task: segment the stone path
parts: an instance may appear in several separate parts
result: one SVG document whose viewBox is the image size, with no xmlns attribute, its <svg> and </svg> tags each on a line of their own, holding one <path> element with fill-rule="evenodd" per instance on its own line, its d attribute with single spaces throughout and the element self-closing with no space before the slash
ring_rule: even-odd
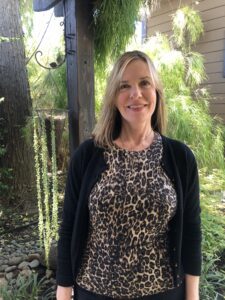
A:
<svg viewBox="0 0 225 300">
<path fill-rule="evenodd" d="M 11 285 L 16 284 L 16 279 L 20 276 L 27 278 L 33 273 L 37 273 L 39 280 L 45 276 L 43 284 L 48 288 L 48 293 L 51 289 L 53 296 L 55 289 L 55 272 L 52 270 L 47 270 L 44 261 L 43 249 L 41 249 L 38 239 L 38 234 L 37 225 L 32 225 L 18 232 L 9 229 L 10 233 L 1 234 L 0 241 L 0 285 L 6 285 L 8 282 Z M 47 299 L 47 298 L 43 296 L 39 299 Z M 53 297 L 48 299 L 54 299 Z"/>
</svg>

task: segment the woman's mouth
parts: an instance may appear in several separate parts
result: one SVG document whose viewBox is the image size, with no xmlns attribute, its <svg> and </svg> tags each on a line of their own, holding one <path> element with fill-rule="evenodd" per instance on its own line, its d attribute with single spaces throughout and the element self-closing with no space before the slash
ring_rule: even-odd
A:
<svg viewBox="0 0 225 300">
<path fill-rule="evenodd" d="M 146 104 L 140 104 L 136 105 L 128 105 L 127 108 L 133 110 L 137 111 L 138 109 L 138 111 L 142 109 L 148 105 Z"/>
</svg>

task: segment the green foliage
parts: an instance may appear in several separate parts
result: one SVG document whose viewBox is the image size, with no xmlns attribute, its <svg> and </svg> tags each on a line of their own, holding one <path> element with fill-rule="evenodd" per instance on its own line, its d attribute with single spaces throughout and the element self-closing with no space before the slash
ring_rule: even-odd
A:
<svg viewBox="0 0 225 300">
<path fill-rule="evenodd" d="M 201 299 L 205 300 L 217 299 L 216 296 L 221 295 L 225 292 L 224 288 L 225 284 L 225 268 L 224 261 L 225 249 L 224 245 L 225 237 L 225 220 L 223 215 L 224 205 L 221 200 L 225 189 L 225 171 L 220 169 L 213 169 L 209 174 L 206 167 L 199 170 L 200 177 L 201 197 L 202 219 L 202 225 L 203 241 L 202 245 L 203 255 L 203 266 L 201 280 Z"/>
<path fill-rule="evenodd" d="M 95 83 L 95 112 L 97 119 L 101 109 L 103 93 L 104 89 L 105 91 L 106 84 L 107 72 L 108 74 L 107 69 L 104 70 L 98 67 L 97 63 L 96 62 L 94 67 L 95 71 L 95 79 L 94 77 Z"/>
<path fill-rule="evenodd" d="M 26 277 L 18 276 L 18 277 L 14 286 L 10 281 L 6 286 L 0 287 L 0 296 L 5 300 L 34 300 L 39 299 L 38 297 L 43 287 L 44 277 L 42 280 L 38 281 L 38 275 L 33 273 L 30 277 Z M 50 298 L 45 298 L 46 300 Z"/>
<path fill-rule="evenodd" d="M 41 43 L 44 36 L 40 39 L 39 43 L 36 42 L 33 35 L 34 33 L 33 19 L 34 13 L 31 0 L 20 0 L 20 6 L 24 35 L 24 41 L 26 50 L 28 75 L 29 77 L 30 92 L 34 108 L 43 109 L 62 109 L 67 107 L 67 96 L 66 73 L 66 65 L 62 64 L 64 60 L 64 38 L 62 37 L 59 45 L 51 48 L 50 54 L 42 55 L 42 52 L 36 53 L 40 48 Z M 63 65 L 59 68 L 45 69 L 38 65 L 35 59 L 35 54 L 36 54 L 40 63 L 48 68 L 51 65 Z M 44 52 L 48 52 L 45 49 Z M 49 21 L 50 23 L 51 17 Z"/>
<path fill-rule="evenodd" d="M 134 34 L 135 28 L 135 24 L 142 0 L 137 0 L 111 1 L 109 6 L 109 0 L 104 0 L 100 1 L 96 1 L 94 12 L 94 33 L 95 51 L 96 57 L 98 64 L 102 64 L 105 65 L 106 59 L 109 56 L 116 57 L 122 51 L 120 50 L 124 50 L 130 38 Z"/>
<path fill-rule="evenodd" d="M 172 22 L 174 35 L 174 39 L 179 47 L 181 47 L 182 51 L 186 52 L 188 51 L 189 52 L 192 45 L 196 43 L 199 39 L 204 30 L 203 27 L 203 23 L 200 16 L 198 12 L 194 10 L 190 7 L 187 6 L 177 10 L 175 14 L 172 17 Z"/>
<path fill-rule="evenodd" d="M 217 124 L 213 118 L 209 115 L 208 110 L 204 110 L 201 104 L 198 103 L 202 99 L 194 100 L 190 96 L 181 95 L 174 98 L 168 99 L 169 121 L 168 130 L 168 134 L 173 137 L 183 141 L 190 146 L 196 155 L 200 167 L 207 166 L 209 170 L 212 168 L 225 168 L 224 157 L 224 141 L 223 143 L 224 128 L 219 123 Z"/>
<path fill-rule="evenodd" d="M 53 240 L 58 238 L 58 191 L 57 168 L 56 159 L 55 136 L 55 132 L 54 117 L 51 115 L 51 160 L 51 177 L 49 177 L 48 157 L 49 157 L 47 145 L 47 141 L 45 121 L 45 115 L 38 116 L 35 113 L 33 117 L 34 139 L 35 162 L 36 176 L 36 182 L 38 203 L 39 215 L 39 237 L 41 242 L 44 247 L 45 251 L 45 255 L 47 266 L 50 249 L 51 244 Z"/>
<path fill-rule="evenodd" d="M 203 57 L 201 54 L 194 52 L 190 52 L 185 56 L 187 69 L 186 72 L 186 79 L 187 85 L 191 88 L 195 88 L 201 84 L 207 78 L 204 67 L 204 62 Z"/>
<path fill-rule="evenodd" d="M 67 95 L 66 72 L 66 65 L 64 64 L 56 69 L 47 70 L 42 68 L 32 59 L 29 63 L 28 66 L 29 77 L 31 96 L 33 100 L 33 107 L 40 109 L 65 109 L 67 106 Z M 61 49 L 57 48 L 52 55 L 58 58 L 55 59 L 60 63 L 63 58 L 63 53 Z M 46 62 L 42 62 L 45 64 L 49 64 Z"/>
<path fill-rule="evenodd" d="M 19 37 L 8 37 L 0 36 L 0 42 L 11 42 L 16 41 L 22 39 Z"/>
<path fill-rule="evenodd" d="M 215 256 L 210 259 L 204 259 L 203 264 L 201 280 L 200 285 L 200 298 L 201 300 L 224 299 L 223 295 L 224 289 L 223 291 L 225 284 L 225 272 L 223 271 L 219 271 L 216 267 L 216 265 L 219 259 Z M 222 292 L 217 292 L 217 291 L 221 291 Z"/>
<path fill-rule="evenodd" d="M 33 8 L 32 1 L 28 0 L 20 0 L 20 11 L 22 23 L 24 25 L 23 27 L 25 39 L 27 37 L 31 37 L 31 33 L 33 28 L 33 17 L 34 13 Z"/>
<path fill-rule="evenodd" d="M 94 2 L 93 16 L 94 20 L 93 24 L 94 36 L 95 56 L 98 67 L 104 69 L 109 59 L 114 60 L 119 54 L 125 50 L 126 46 L 135 32 L 135 23 L 138 19 L 138 15 L 141 7 L 143 6 L 147 9 L 151 9 L 155 6 L 158 1 L 154 0 L 131 0 L 116 1 L 102 0 L 98 0 Z"/>
</svg>

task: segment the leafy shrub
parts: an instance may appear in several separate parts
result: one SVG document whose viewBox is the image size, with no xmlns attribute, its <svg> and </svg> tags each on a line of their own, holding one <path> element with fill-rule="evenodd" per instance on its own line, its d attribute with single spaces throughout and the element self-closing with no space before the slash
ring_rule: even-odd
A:
<svg viewBox="0 0 225 300">
<path fill-rule="evenodd" d="M 10 281 L 6 286 L 0 287 L 0 296 L 5 300 L 36 300 L 41 298 L 37 297 L 42 293 L 45 288 L 45 286 L 44 282 L 45 278 L 38 280 L 38 274 L 33 273 L 30 277 L 27 278 L 19 275 L 16 280 L 16 282 Z M 46 294 L 45 300 L 52 299 L 54 299 L 47 295 Z"/>
</svg>

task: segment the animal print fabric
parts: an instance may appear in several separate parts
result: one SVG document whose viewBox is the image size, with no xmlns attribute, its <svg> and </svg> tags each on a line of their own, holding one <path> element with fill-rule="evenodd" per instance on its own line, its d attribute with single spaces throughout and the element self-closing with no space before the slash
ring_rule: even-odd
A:
<svg viewBox="0 0 225 300">
<path fill-rule="evenodd" d="M 161 167 L 162 153 L 163 149 L 161 136 L 155 132 L 154 140 L 149 147 L 141 151 L 129 151 L 115 146 L 104 151 L 104 155 L 108 168 L 102 175 L 93 188 L 89 198 L 89 233 L 86 247 L 81 266 L 76 281 L 79 286 L 89 291 L 117 299 L 132 299 L 165 291 L 174 287 L 169 255 L 168 234 L 168 222 L 175 214 L 177 202 L 175 190 L 172 183 Z"/>
</svg>

